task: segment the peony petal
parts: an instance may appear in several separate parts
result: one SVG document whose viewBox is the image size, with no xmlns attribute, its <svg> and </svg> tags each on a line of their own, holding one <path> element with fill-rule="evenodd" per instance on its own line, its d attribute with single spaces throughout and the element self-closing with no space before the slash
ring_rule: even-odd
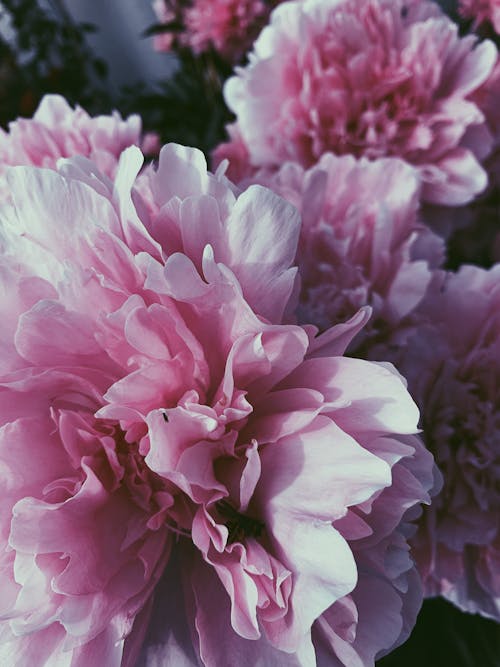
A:
<svg viewBox="0 0 500 667">
<path fill-rule="evenodd" d="M 192 195 L 199 195 L 206 192 L 208 185 L 207 164 L 202 152 L 194 148 L 189 148 L 171 143 L 163 147 L 160 152 L 158 168 L 152 185 L 157 203 L 162 206 L 175 196 L 184 199 Z"/>
<path fill-rule="evenodd" d="M 378 365 L 357 359 L 337 357 L 325 359 L 309 359 L 286 380 L 287 385 L 300 385 L 306 387 L 316 387 L 325 396 L 325 402 L 331 405 L 331 416 L 335 423 L 348 433 L 361 435 L 366 432 L 379 433 L 416 433 L 419 416 L 418 408 L 409 395 L 400 375 L 389 366 Z M 376 395 L 372 392 L 375 385 L 377 389 Z"/>
<path fill-rule="evenodd" d="M 229 264 L 239 280 L 248 301 L 259 313 L 272 322 L 279 322 L 292 292 L 295 275 L 289 268 L 295 256 L 300 226 L 300 220 L 297 210 L 282 199 L 260 186 L 250 186 L 237 200 L 227 224 Z"/>
<path fill-rule="evenodd" d="M 439 179 L 424 169 L 422 175 L 424 184 L 423 189 L 426 200 L 434 204 L 441 204 L 459 206 L 467 203 L 486 188 L 488 181 L 487 175 L 470 150 L 463 148 L 457 148 L 439 161 L 436 167 L 438 171 Z"/>
<path fill-rule="evenodd" d="M 44 366 L 50 363 L 54 365 L 70 365 L 107 364 L 102 350 L 95 340 L 93 328 L 88 318 L 77 313 L 68 312 L 62 305 L 54 301 L 40 300 L 32 309 L 22 315 L 19 319 L 18 329 L 15 335 L 15 342 L 18 352 L 27 360 L 37 365 Z"/>
<path fill-rule="evenodd" d="M 368 453 L 327 418 L 321 416 L 299 434 L 284 438 L 276 444 L 266 446 L 261 452 L 262 472 L 257 488 L 255 502 L 262 506 L 267 530 L 270 534 L 278 557 L 294 574 L 295 583 L 291 598 L 293 605 L 282 639 L 285 650 L 297 650 L 300 638 L 306 635 L 314 621 L 336 600 L 352 591 L 357 579 L 356 565 L 351 551 L 341 535 L 332 527 L 331 522 L 345 513 L 345 508 L 363 501 L 390 483 L 390 470 L 381 460 Z M 352 482 L 356 470 L 356 485 Z"/>
<path fill-rule="evenodd" d="M 298 517 L 314 517 L 315 521 L 330 522 L 343 516 L 347 507 L 363 502 L 379 490 L 389 485 L 391 481 L 389 465 L 361 447 L 349 434 L 343 431 L 328 418 L 320 415 L 306 428 L 275 443 L 266 446 L 261 450 L 262 472 L 256 492 L 260 503 L 270 503 L 275 511 L 288 512 Z"/>
<path fill-rule="evenodd" d="M 194 562 L 191 571 L 191 582 L 195 603 L 195 615 L 201 659 L 206 667 L 232 667 L 237 664 L 246 667 L 314 667 L 314 662 L 301 660 L 299 656 L 282 652 L 275 648 L 262 636 L 257 640 L 246 640 L 235 633 L 228 621 L 230 617 L 229 608 L 229 600 L 217 577 L 202 562 Z"/>
</svg>

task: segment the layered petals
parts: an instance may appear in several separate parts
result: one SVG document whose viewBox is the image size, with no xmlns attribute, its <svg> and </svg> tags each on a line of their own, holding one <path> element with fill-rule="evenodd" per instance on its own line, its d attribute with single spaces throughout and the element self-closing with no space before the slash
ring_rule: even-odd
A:
<svg viewBox="0 0 500 667">
<path fill-rule="evenodd" d="M 99 170 L 108 175 L 114 175 L 120 154 L 128 146 L 142 144 L 142 130 L 140 116 L 133 115 L 124 120 L 118 112 L 105 116 L 92 117 L 81 107 L 71 108 L 65 99 L 59 95 L 51 94 L 43 98 L 32 119 L 20 119 L 9 124 L 9 132 L 0 131 L 0 153 L 2 165 L 33 165 L 54 169 L 59 159 L 80 155 L 91 158 L 98 166 Z"/>
<path fill-rule="evenodd" d="M 498 448 L 500 423 L 498 414 L 500 377 L 499 266 L 487 270 L 464 265 L 458 273 L 437 275 L 433 286 L 410 322 L 387 346 L 376 351 L 379 356 L 393 355 L 393 360 L 408 379 L 410 389 L 422 411 L 422 425 L 427 446 L 433 452 L 443 475 L 443 488 L 431 507 L 423 513 L 414 541 L 415 553 L 428 595 L 442 595 L 465 610 L 498 619 L 500 586 L 498 574 L 499 496 L 500 461 Z"/>
<path fill-rule="evenodd" d="M 287 323 L 296 304 L 297 276 L 292 266 L 301 225 L 295 207 L 258 184 L 241 191 L 221 174 L 209 174 L 202 153 L 171 144 L 161 151 L 158 168 L 140 171 L 143 158 L 138 148 L 130 147 L 121 154 L 114 179 L 103 175 L 95 164 L 83 157 L 62 161 L 56 170 L 14 166 L 9 173 L 11 193 L 0 214 L 1 280 L 7 292 L 1 303 L 6 324 L 0 339 L 3 361 L 0 374 L 0 488 L 3 500 L 0 521 L 2 592 L 0 607 L 0 656 L 4 662 L 30 667 L 37 644 L 39 665 L 63 667 L 157 665 L 233 667 L 237 655 L 248 664 L 307 667 L 316 663 L 316 623 L 331 625 L 348 606 L 358 627 L 366 628 L 375 613 L 368 603 L 374 576 L 383 579 L 391 606 L 378 639 L 365 629 L 359 654 L 368 666 L 379 652 L 396 644 L 413 621 L 421 593 L 406 549 L 407 513 L 428 500 L 434 462 L 417 455 L 422 444 L 414 435 L 419 413 L 393 367 L 341 357 L 346 346 L 367 320 L 368 308 L 316 338 L 317 328 Z M 325 650 L 342 663 L 344 654 L 331 633 Z"/>
<path fill-rule="evenodd" d="M 355 315 L 362 306 L 370 306 L 373 311 L 370 321 L 355 341 L 359 349 L 367 339 L 383 338 L 418 306 L 430 283 L 433 269 L 442 261 L 444 250 L 442 241 L 419 221 L 420 186 L 417 171 L 399 159 L 357 160 L 351 156 L 336 156 L 330 153 L 322 156 L 315 166 L 307 170 L 294 163 L 286 163 L 278 171 L 261 170 L 244 182 L 259 181 L 287 199 L 299 209 L 303 220 L 297 256 L 302 282 L 297 313 L 300 322 L 313 323 L 322 330 Z"/>
<path fill-rule="evenodd" d="M 232 141 L 216 150 L 217 160 L 231 156 L 237 160 L 235 169 L 241 172 L 244 165 L 238 164 L 238 156 L 245 160 L 247 173 L 259 168 L 277 169 L 285 160 L 295 162 L 306 168 L 313 166 L 324 153 L 348 154 L 373 160 L 383 157 L 399 157 L 417 168 L 423 182 L 422 199 L 433 204 L 462 205 L 486 188 L 487 178 L 480 161 L 492 145 L 482 112 L 471 100 L 471 95 L 488 77 L 497 57 L 495 46 L 486 41 L 476 45 L 473 37 L 459 38 L 456 25 L 442 14 L 435 3 L 376 0 L 361 3 L 356 0 L 298 0 L 282 4 L 274 10 L 269 24 L 256 41 L 248 63 L 226 82 L 225 100 L 237 118 L 231 130 Z M 480 141 L 472 141 L 471 129 L 475 135 Z"/>
</svg>

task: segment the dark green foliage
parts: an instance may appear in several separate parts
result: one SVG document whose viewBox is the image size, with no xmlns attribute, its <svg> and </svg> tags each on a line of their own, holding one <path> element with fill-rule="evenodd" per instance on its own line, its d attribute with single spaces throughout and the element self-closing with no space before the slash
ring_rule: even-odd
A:
<svg viewBox="0 0 500 667">
<path fill-rule="evenodd" d="M 187 50 L 182 50 L 179 54 L 178 66 L 173 76 L 157 83 L 154 89 L 135 86 L 123 89 L 118 107 L 122 113 L 127 114 L 134 112 L 142 116 L 146 130 L 153 130 L 159 133 L 163 143 L 171 141 L 198 147 L 207 154 L 225 137 L 224 127 L 232 118 L 224 102 L 222 94 L 222 86 L 230 71 L 228 67 L 218 59 L 216 53 L 208 53 L 196 56 Z"/>
<path fill-rule="evenodd" d="M 45 93 L 61 93 L 72 105 L 78 104 L 92 114 L 109 113 L 116 108 L 124 115 L 135 113 L 142 115 L 145 131 L 156 131 L 164 142 L 173 141 L 199 147 L 208 155 L 211 149 L 223 139 L 225 125 L 231 118 L 223 100 L 222 85 L 232 70 L 216 53 L 208 52 L 196 57 L 187 49 L 177 49 L 178 66 L 174 76 L 157 82 L 154 86 L 139 83 L 124 88 L 115 96 L 107 82 L 107 64 L 95 56 L 86 41 L 86 36 L 96 28 L 88 23 L 75 24 L 61 2 L 54 0 L 45 6 L 36 0 L 5 0 L 0 11 L 9 18 L 14 32 L 14 39 L 8 42 L 0 37 L 0 125 L 4 127 L 19 116 L 31 117 Z"/>
<path fill-rule="evenodd" d="M 44 93 L 57 92 L 65 96 L 71 104 L 79 103 L 93 113 L 105 111 L 110 107 L 110 103 L 105 82 L 107 71 L 106 64 L 94 56 L 86 42 L 86 35 L 96 29 L 90 23 L 75 24 L 69 16 L 61 2 L 53 0 L 44 6 L 36 0 L 2 0 L 1 15 L 8 18 L 13 31 L 13 39 L 0 38 L 0 124 L 5 127 L 9 121 L 19 116 L 31 116 Z"/>
<path fill-rule="evenodd" d="M 476 615 L 462 613 L 456 608 L 442 599 L 433 599 L 425 601 L 418 618 L 417 624 L 407 642 L 386 657 L 377 662 L 377 667 L 500 667 L 500 626 L 495 622 Z"/>
</svg>

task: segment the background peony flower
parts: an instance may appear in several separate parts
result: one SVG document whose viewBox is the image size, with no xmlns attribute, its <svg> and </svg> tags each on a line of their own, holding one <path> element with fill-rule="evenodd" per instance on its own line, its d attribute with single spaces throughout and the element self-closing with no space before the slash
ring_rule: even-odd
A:
<svg viewBox="0 0 500 667">
<path fill-rule="evenodd" d="M 478 267 L 464 266 L 455 274 L 441 274 L 420 306 L 412 324 L 405 333 L 402 344 L 393 360 L 408 380 L 410 390 L 420 407 L 425 440 L 443 474 L 444 484 L 442 491 L 424 515 L 414 542 L 415 554 L 428 596 L 441 595 L 465 610 L 500 619 L 500 450 L 500 413 L 500 264 L 487 271 Z M 391 346 L 377 352 L 385 358 L 391 355 Z"/>
<path fill-rule="evenodd" d="M 98 167 L 100 171 L 110 176 L 114 176 L 120 155 L 124 149 L 132 145 L 141 145 L 141 118 L 137 115 L 133 115 L 124 120 L 118 112 L 108 115 L 92 117 L 81 107 L 71 108 L 66 100 L 59 95 L 51 94 L 43 98 L 32 119 L 21 118 L 9 124 L 8 134 L 0 128 L 0 164 L 5 165 L 32 165 L 55 169 L 58 159 L 80 155 L 91 158 Z M 152 135 L 146 135 L 149 149 L 152 139 Z"/>
<path fill-rule="evenodd" d="M 51 666 L 162 664 L 232 667 L 242 655 L 248 664 L 311 665 L 315 651 L 352 666 L 349 650 L 363 666 L 373 664 L 373 656 L 402 640 L 413 622 L 422 596 L 407 544 L 408 520 L 432 486 L 433 460 L 414 435 L 419 414 L 399 375 L 390 366 L 342 357 L 345 347 L 367 319 L 366 310 L 315 339 L 315 328 L 281 323 L 295 292 L 296 270 L 292 269 L 300 223 L 294 207 L 257 184 L 240 193 L 220 174 L 210 175 L 201 152 L 172 145 L 162 150 L 157 171 L 143 171 L 140 191 L 133 189 L 143 160 L 138 148 L 128 148 L 121 157 L 114 182 L 99 173 L 94 164 L 82 157 L 58 162 L 58 171 L 17 166 L 8 172 L 12 201 L 1 206 L 0 225 L 2 300 L 0 418 L 2 581 L 0 663 Z"/>
<path fill-rule="evenodd" d="M 192 49 L 194 53 L 199 54 L 213 49 L 225 60 L 230 63 L 237 63 L 251 47 L 255 39 L 266 22 L 273 6 L 282 0 L 193 0 L 186 2 L 176 0 L 167 4 L 166 0 L 155 0 L 153 7 L 160 22 L 167 24 L 175 21 L 183 27 L 178 34 L 165 32 L 155 42 L 155 49 L 169 51 L 177 44 Z"/>
<path fill-rule="evenodd" d="M 500 33 L 500 4 L 499 0 L 459 0 L 459 13 L 465 18 L 474 20 L 474 25 L 477 27 L 485 22 L 491 23 L 496 33 Z"/>
<path fill-rule="evenodd" d="M 274 10 L 269 23 L 257 40 L 247 66 L 236 70 L 236 75 L 228 80 L 225 87 L 226 102 L 237 117 L 235 135 L 244 138 L 252 167 L 276 168 L 288 159 L 309 168 L 326 152 L 376 159 L 387 156 L 399 157 L 418 168 L 423 182 L 422 196 L 428 203 L 458 205 L 469 201 L 487 186 L 486 174 L 480 163 L 492 147 L 483 114 L 469 98 L 488 76 L 498 55 L 494 44 L 487 41 L 477 44 L 474 37 L 459 38 L 456 24 L 442 14 L 434 2 L 394 0 L 299 0 L 282 4 Z"/>
<path fill-rule="evenodd" d="M 311 322 L 322 330 L 351 317 L 362 307 L 368 305 L 373 309 L 372 318 L 352 343 L 357 347 L 368 338 L 386 337 L 392 329 L 416 307 L 425 294 L 432 275 L 432 269 L 442 261 L 444 252 L 442 241 L 420 223 L 417 216 L 420 194 L 418 171 L 396 158 L 381 159 L 371 162 L 364 158 L 357 160 L 353 157 L 324 154 L 316 166 L 306 170 L 294 163 L 287 163 L 277 171 L 262 170 L 253 178 L 287 199 L 299 209 L 303 221 L 297 256 L 302 285 L 297 313 L 299 322 Z"/>
<path fill-rule="evenodd" d="M 464 207 L 446 212 L 441 209 L 437 214 L 450 230 L 454 230 L 448 242 L 450 256 L 454 269 L 464 263 L 473 263 L 488 267 L 500 260 L 500 117 L 498 113 L 500 102 L 500 60 L 496 64 L 487 81 L 475 92 L 474 101 L 485 115 L 489 130 L 493 138 L 493 149 L 483 164 L 488 174 L 488 187 L 476 200 Z"/>
<path fill-rule="evenodd" d="M 215 49 L 227 62 L 239 62 L 250 48 L 258 34 L 267 21 L 272 7 L 277 2 L 266 2 L 266 0 L 195 0 L 192 6 L 187 9 L 185 15 L 186 28 L 189 35 L 189 44 L 195 53 L 200 53 L 211 48 Z"/>
</svg>

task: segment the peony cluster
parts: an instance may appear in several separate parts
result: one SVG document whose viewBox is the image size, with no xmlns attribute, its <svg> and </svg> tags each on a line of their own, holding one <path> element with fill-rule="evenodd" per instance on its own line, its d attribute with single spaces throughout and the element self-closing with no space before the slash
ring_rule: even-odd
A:
<svg viewBox="0 0 500 667">
<path fill-rule="evenodd" d="M 410 390 L 421 410 L 423 431 L 426 445 L 433 453 L 445 480 L 442 491 L 425 513 L 414 541 L 414 552 L 428 595 L 442 595 L 466 611 L 479 613 L 500 620 L 500 416 L 498 409 L 500 402 L 500 264 L 489 270 L 464 265 L 457 273 L 436 274 L 432 288 L 405 330 L 378 353 L 386 358 L 396 349 L 393 359 L 408 380 Z"/>
<path fill-rule="evenodd" d="M 369 317 L 367 308 L 318 336 L 316 327 L 288 324 L 298 286 L 293 262 L 299 235 L 299 216 L 289 203 L 257 184 L 240 191 L 220 173 L 210 175 L 201 152 L 170 144 L 162 149 L 157 170 L 140 171 L 144 159 L 136 146 L 123 151 L 113 179 L 83 156 L 60 161 L 53 170 L 20 165 L 6 170 L 11 198 L 0 207 L 1 288 L 0 373 L 1 566 L 2 576 L 0 662 L 4 665 L 54 667 L 182 665 L 232 667 L 244 656 L 248 664 L 307 667 L 314 664 L 373 665 L 374 659 L 405 639 L 415 620 L 423 596 L 408 544 L 412 521 L 435 484 L 434 460 L 416 435 L 419 412 L 393 366 L 344 357 L 344 350 Z"/>
<path fill-rule="evenodd" d="M 459 0 L 459 13 L 465 18 L 473 20 L 475 28 L 486 22 L 492 25 L 496 33 L 500 33 L 500 4 L 499 0 Z"/>
<path fill-rule="evenodd" d="M 227 127 L 228 141 L 214 149 L 215 174 L 199 150 L 170 143 L 159 152 L 157 135 L 143 135 L 139 116 L 91 116 L 56 94 L 44 97 L 33 119 L 19 119 L 0 132 L 0 567 L 0 665 L 20 667 L 369 667 L 409 637 L 424 596 L 442 596 L 464 610 L 500 621 L 500 269 L 499 193 L 500 189 L 500 63 L 496 44 L 465 33 L 430 0 L 154 0 L 153 7 L 167 31 L 156 36 L 157 48 L 178 51 L 180 66 L 194 62 L 208 93 L 239 62 L 223 93 L 236 120 Z M 462 0 L 457 5 L 469 31 L 500 21 L 497 2 Z M 208 121 L 207 135 L 225 117 L 223 108 Z M 144 168 L 144 152 L 159 155 L 157 162 Z"/>
<path fill-rule="evenodd" d="M 298 207 L 303 219 L 296 259 L 302 279 L 296 316 L 300 323 L 311 322 L 322 330 L 353 316 L 360 307 L 370 305 L 373 317 L 347 348 L 360 357 L 392 361 L 408 381 L 409 390 L 420 407 L 424 442 L 436 458 L 444 479 L 442 492 L 419 522 L 418 532 L 411 542 L 427 596 L 442 595 L 463 609 L 500 620 L 499 432 L 500 381 L 499 266 L 487 270 L 465 265 L 453 274 L 438 269 L 446 263 L 457 270 L 465 260 L 489 266 L 500 257 L 499 197 L 500 181 L 500 127 L 498 119 L 500 68 L 495 44 L 471 36 L 459 37 L 458 27 L 429 0 L 296 0 L 279 6 L 256 42 L 247 66 L 238 68 L 225 87 L 226 100 L 237 120 L 227 128 L 230 140 L 214 150 L 215 163 L 229 162 L 228 173 L 240 183 L 258 182 L 272 189 Z M 425 225 L 431 222 L 446 239 L 446 245 Z"/>
<path fill-rule="evenodd" d="M 352 343 L 358 349 L 361 343 L 373 344 L 376 339 L 384 338 L 415 309 L 425 294 L 432 276 L 432 268 L 441 264 L 444 251 L 442 241 L 418 221 L 420 186 L 417 172 L 403 161 L 393 158 L 369 161 L 365 158 L 324 154 L 316 165 L 307 170 L 295 163 L 286 163 L 278 171 L 261 170 L 252 178 L 289 200 L 301 213 L 302 223 L 297 259 L 301 277 L 301 290 L 297 314 L 299 321 L 312 323 L 322 330 L 351 317 L 362 307 L 369 305 L 373 312 L 369 322 Z"/>
<path fill-rule="evenodd" d="M 398 157 L 417 168 L 423 183 L 422 199 L 433 204 L 460 205 L 469 201 L 487 186 L 487 175 L 480 163 L 492 148 L 492 139 L 483 114 L 471 97 L 487 78 L 498 56 L 494 44 L 487 41 L 478 44 L 474 36 L 459 37 L 457 26 L 441 12 L 436 4 L 427 0 L 296 0 L 278 6 L 255 43 L 246 67 L 238 69 L 225 85 L 225 100 L 237 118 L 231 130 L 232 141 L 218 148 L 217 158 L 248 154 L 247 169 L 276 168 L 285 161 L 293 161 L 307 168 L 313 166 L 324 153 L 349 154 L 374 160 L 384 157 Z"/>
<path fill-rule="evenodd" d="M 153 7 L 159 20 L 166 25 L 179 25 L 183 28 L 177 33 L 167 31 L 155 37 L 155 46 L 157 50 L 168 51 L 177 46 L 187 47 L 197 54 L 213 50 L 228 63 L 235 63 L 240 61 L 252 44 L 269 17 L 272 7 L 278 4 L 281 0 L 193 0 L 189 1 L 175 0 L 167 4 L 167 0 L 155 0 Z"/>
</svg>

